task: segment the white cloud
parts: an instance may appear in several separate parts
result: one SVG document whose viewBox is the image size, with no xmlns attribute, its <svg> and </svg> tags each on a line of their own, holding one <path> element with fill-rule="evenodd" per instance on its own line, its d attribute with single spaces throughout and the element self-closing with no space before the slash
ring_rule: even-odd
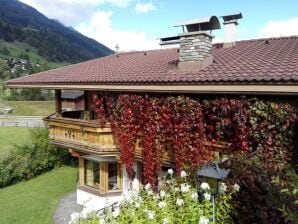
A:
<svg viewBox="0 0 298 224">
<path fill-rule="evenodd" d="M 273 21 L 269 21 L 261 30 L 260 33 L 260 37 L 276 37 L 285 36 L 298 35 L 298 17 L 294 18 L 292 18 L 288 20 Z"/>
<path fill-rule="evenodd" d="M 159 48 L 158 40 L 153 39 L 149 39 L 144 32 L 137 30 L 129 29 L 131 30 L 121 30 L 113 28 L 111 20 L 113 13 L 112 11 L 98 11 L 93 14 L 91 18 L 88 22 L 84 22 L 78 25 L 76 28 L 78 31 L 102 43 L 107 46 L 113 50 L 115 50 L 115 46 L 118 44 L 120 48 L 119 50 L 121 51 L 140 50 L 155 49 Z"/>
<path fill-rule="evenodd" d="M 30 5 L 35 5 L 37 4 L 45 6 L 49 4 L 49 2 L 52 2 L 56 4 L 73 5 L 81 5 L 92 6 L 96 5 L 109 4 L 119 7 L 126 7 L 132 0 L 82 0 L 51 0 L 53 1 L 45 0 L 41 1 L 35 0 L 20 0 L 23 2 Z M 60 6 L 61 8 L 61 5 Z"/>
<path fill-rule="evenodd" d="M 96 7 L 106 4 L 109 4 L 113 6 L 123 8 L 129 5 L 133 0 L 41 0 L 21 0 L 22 2 L 27 4 L 35 8 L 42 13 L 48 17 L 53 19 L 57 19 L 67 25 L 74 25 L 79 23 L 79 22 L 87 20 L 93 12 Z"/>
<path fill-rule="evenodd" d="M 158 41 L 153 39 L 149 39 L 144 32 L 132 29 L 124 30 L 112 28 L 112 19 L 113 11 L 102 11 L 98 8 L 104 4 L 108 4 L 117 7 L 126 7 L 135 0 L 62 0 L 20 0 L 23 2 L 33 7 L 50 18 L 57 19 L 69 27 L 69 24 L 83 34 L 92 38 L 109 47 L 114 51 L 117 44 L 120 46 L 120 51 L 139 50 L 159 48 Z M 154 6 L 149 5 L 149 9 L 141 9 L 144 10 L 153 10 Z"/>
<path fill-rule="evenodd" d="M 156 6 L 152 3 L 137 3 L 135 7 L 136 14 L 137 13 L 147 13 L 153 11 L 157 10 L 156 9 Z"/>
</svg>

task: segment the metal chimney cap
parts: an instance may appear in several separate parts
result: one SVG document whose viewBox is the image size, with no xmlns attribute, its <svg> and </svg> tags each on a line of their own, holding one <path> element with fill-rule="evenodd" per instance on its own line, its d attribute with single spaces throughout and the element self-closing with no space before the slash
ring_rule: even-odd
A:
<svg viewBox="0 0 298 224">
<path fill-rule="evenodd" d="M 242 19 L 243 17 L 241 12 L 233 14 L 222 16 L 220 17 L 223 18 L 224 22 L 227 22 L 235 20 Z"/>
<path fill-rule="evenodd" d="M 207 17 L 195 19 L 191 20 L 181 21 L 176 22 L 175 27 L 184 26 L 186 27 L 188 32 L 203 31 L 218 29 L 220 29 L 220 23 L 217 17 L 215 16 L 209 16 L 211 17 Z"/>
</svg>

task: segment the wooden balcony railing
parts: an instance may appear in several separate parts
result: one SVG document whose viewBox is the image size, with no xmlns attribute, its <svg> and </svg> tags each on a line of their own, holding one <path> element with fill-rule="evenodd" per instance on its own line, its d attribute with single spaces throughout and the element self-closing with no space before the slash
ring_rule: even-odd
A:
<svg viewBox="0 0 298 224">
<path fill-rule="evenodd" d="M 44 119 L 44 120 L 49 129 L 49 136 L 53 144 L 62 147 L 82 152 L 83 153 L 91 153 L 100 155 L 115 154 L 119 154 L 120 152 L 110 126 L 108 125 L 101 127 L 97 120 L 89 120 L 77 119 L 66 117 L 57 117 L 56 115 L 52 115 Z M 171 163 L 173 158 L 172 151 L 169 146 L 165 145 L 162 156 L 161 160 L 165 163 Z M 204 145 L 207 146 L 212 147 L 214 151 L 216 151 L 218 155 L 223 152 L 227 149 L 227 143 L 217 144 L 212 144 L 209 142 L 205 142 Z M 142 137 L 141 134 L 139 139 L 137 139 L 135 150 L 135 155 L 137 159 L 141 160 L 142 150 Z M 72 114 L 71 114 L 71 117 L 79 117 Z"/>
<path fill-rule="evenodd" d="M 99 154 L 119 153 L 119 150 L 117 146 L 113 135 L 111 129 L 109 125 L 102 127 L 100 126 L 98 121 L 94 120 L 87 120 L 77 119 L 62 117 L 57 117 L 56 115 L 52 115 L 44 119 L 44 120 L 49 129 L 49 136 L 53 144 L 66 148 L 78 150 L 84 152 L 91 152 Z"/>
</svg>

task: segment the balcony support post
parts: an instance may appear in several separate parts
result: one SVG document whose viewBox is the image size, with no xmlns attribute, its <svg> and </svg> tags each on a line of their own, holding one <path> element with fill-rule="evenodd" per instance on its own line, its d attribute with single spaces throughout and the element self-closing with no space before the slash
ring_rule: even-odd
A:
<svg viewBox="0 0 298 224">
<path fill-rule="evenodd" d="M 85 120 L 89 120 L 90 118 L 90 104 L 89 95 L 89 91 L 84 91 L 84 118 Z"/>
<path fill-rule="evenodd" d="M 62 103 L 61 94 L 61 90 L 55 90 L 55 108 L 57 116 L 62 116 Z"/>
<path fill-rule="evenodd" d="M 89 91 L 84 91 L 84 109 L 85 111 L 89 111 L 89 106 L 90 108 L 89 103 Z"/>
</svg>

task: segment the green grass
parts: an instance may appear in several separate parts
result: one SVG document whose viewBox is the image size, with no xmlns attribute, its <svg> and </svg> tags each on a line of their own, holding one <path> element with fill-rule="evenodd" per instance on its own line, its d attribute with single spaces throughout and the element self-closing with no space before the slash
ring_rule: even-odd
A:
<svg viewBox="0 0 298 224">
<path fill-rule="evenodd" d="M 31 142 L 30 128 L 22 127 L 0 127 L 0 154 L 4 152 L 6 152 L 15 148 L 15 145 L 30 144 Z"/>
<path fill-rule="evenodd" d="M 1 103 L 3 108 L 4 105 L 14 108 L 14 112 L 8 115 L 21 116 L 47 116 L 55 112 L 55 106 L 54 101 L 1 101 L 0 99 L 0 110 L 1 108 Z"/>
<path fill-rule="evenodd" d="M 5 188 L 0 190 L 0 200 L 1 204 L 0 215 L 0 224 L 53 224 L 53 216 L 58 204 L 59 199 L 68 193 L 75 191 L 77 179 L 77 168 L 67 167 L 61 167 L 45 174 L 39 176 L 31 180 L 22 182 Z"/>
<path fill-rule="evenodd" d="M 14 58 L 19 56 L 21 54 L 27 54 L 29 57 L 30 61 L 35 63 L 39 62 L 40 64 L 47 63 L 49 67 L 54 68 L 59 67 L 70 64 L 71 63 L 65 62 L 49 62 L 43 58 L 43 57 L 38 54 L 38 50 L 24 42 L 17 42 L 19 41 L 11 42 L 7 42 L 3 40 L 0 39 L 0 44 L 1 48 L 7 48 L 7 50 L 11 53 L 8 55 L 4 55 L 0 53 L 0 58 L 14 57 Z"/>
</svg>

